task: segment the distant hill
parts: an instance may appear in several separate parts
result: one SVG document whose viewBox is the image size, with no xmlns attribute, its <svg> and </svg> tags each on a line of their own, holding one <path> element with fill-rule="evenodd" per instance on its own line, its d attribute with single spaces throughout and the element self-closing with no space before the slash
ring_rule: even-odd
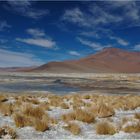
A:
<svg viewBox="0 0 140 140">
<path fill-rule="evenodd" d="M 30 71 L 35 68 L 37 67 L 33 66 L 31 67 L 10 67 L 0 68 L 0 72 L 22 72 L 26 71 L 26 72 Z"/>
<path fill-rule="evenodd" d="M 139 73 L 140 71 L 140 52 L 128 52 L 128 51 L 117 48 L 106 48 L 101 51 L 97 53 L 86 57 L 78 60 L 65 61 L 61 62 L 50 62 L 46 64 L 40 66 L 31 70 L 32 71 L 37 72 L 43 71 L 47 72 L 62 73 L 68 72 L 70 73 L 83 72 L 87 73 L 96 72 L 104 72 L 129 73 Z"/>
</svg>

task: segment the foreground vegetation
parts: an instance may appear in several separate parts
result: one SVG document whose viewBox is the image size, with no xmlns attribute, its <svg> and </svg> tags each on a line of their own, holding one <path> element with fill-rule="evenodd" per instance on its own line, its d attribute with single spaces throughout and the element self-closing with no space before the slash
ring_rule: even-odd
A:
<svg viewBox="0 0 140 140">
<path fill-rule="evenodd" d="M 37 131 L 43 132 L 50 131 L 53 127 L 61 122 L 65 123 L 64 124 L 63 129 L 70 132 L 74 135 L 79 135 L 82 133 L 82 129 L 80 125 L 79 126 L 80 122 L 92 125 L 95 125 L 96 134 L 101 135 L 113 135 L 117 132 L 122 131 L 126 133 L 140 133 L 140 112 L 137 112 L 131 116 L 121 117 L 120 121 L 116 123 L 113 119 L 115 116 L 117 110 L 126 111 L 130 110 L 134 110 L 140 106 L 140 96 L 133 95 L 117 96 L 108 95 L 82 94 L 74 94 L 59 96 L 51 94 L 43 95 L 10 95 L 0 94 L 0 114 L 4 116 L 10 116 L 14 122 L 14 126 L 1 126 L 0 131 L 0 137 L 2 138 L 7 135 L 11 138 L 17 138 L 16 129 L 21 128 L 28 126 L 33 127 Z M 61 113 L 57 116 L 53 116 L 48 113 L 57 108 L 58 108 L 64 111 Z"/>
</svg>

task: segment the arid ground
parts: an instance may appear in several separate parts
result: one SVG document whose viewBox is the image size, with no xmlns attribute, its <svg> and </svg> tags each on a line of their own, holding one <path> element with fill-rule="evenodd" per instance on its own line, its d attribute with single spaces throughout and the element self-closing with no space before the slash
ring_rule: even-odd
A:
<svg viewBox="0 0 140 140">
<path fill-rule="evenodd" d="M 105 139 L 140 139 L 140 74 L 87 74 L 58 74 L 36 73 L 1 73 L 0 76 L 0 138 L 38 139 Z"/>
</svg>

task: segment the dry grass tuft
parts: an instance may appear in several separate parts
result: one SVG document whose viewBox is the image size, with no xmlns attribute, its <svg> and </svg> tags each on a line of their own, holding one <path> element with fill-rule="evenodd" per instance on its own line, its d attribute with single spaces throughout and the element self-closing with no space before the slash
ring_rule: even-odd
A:
<svg viewBox="0 0 140 140">
<path fill-rule="evenodd" d="M 51 125 L 54 125 L 58 123 L 58 120 L 49 116 L 50 115 L 47 114 L 43 115 L 42 120 L 42 121 L 46 122 Z"/>
<path fill-rule="evenodd" d="M 7 97 L 4 95 L 0 95 L 0 102 L 4 102 L 8 101 L 8 97 Z"/>
<path fill-rule="evenodd" d="M 40 102 L 39 107 L 45 110 L 50 110 L 50 108 L 49 104 L 44 102 L 45 103 L 41 103 Z"/>
<path fill-rule="evenodd" d="M 140 122 L 136 122 L 138 123 L 133 123 L 129 124 L 129 123 L 123 126 L 122 129 L 124 132 L 128 133 L 132 133 L 132 132 L 136 133 L 140 133 Z"/>
<path fill-rule="evenodd" d="M 45 111 L 40 107 L 33 107 L 33 106 L 29 104 L 28 106 L 28 104 L 24 106 L 22 111 L 24 112 L 22 113 L 28 116 L 41 119 L 42 117 L 45 113 Z"/>
<path fill-rule="evenodd" d="M 104 122 L 101 122 L 96 125 L 96 133 L 102 135 L 112 135 L 116 133 L 117 131 L 117 130 L 113 123 L 107 122 L 108 121 Z"/>
<path fill-rule="evenodd" d="M 61 116 L 62 120 L 66 122 L 73 120 L 76 120 L 88 123 L 93 123 L 95 120 L 95 118 L 93 114 L 87 112 L 87 111 L 79 109 L 78 109 L 73 112 L 65 114 Z"/>
<path fill-rule="evenodd" d="M 72 113 L 63 114 L 61 117 L 62 120 L 66 122 L 73 120 L 75 120 L 76 117 L 74 112 L 70 112 Z"/>
<path fill-rule="evenodd" d="M 131 118 L 133 117 L 129 118 L 124 118 L 122 119 L 121 130 L 127 133 L 133 133 L 131 132 L 139 133 L 140 131 L 140 121 L 136 118 Z"/>
<path fill-rule="evenodd" d="M 90 99 L 91 98 L 90 95 L 87 94 L 83 96 L 83 99 Z"/>
<path fill-rule="evenodd" d="M 135 116 L 136 119 L 140 119 L 140 113 L 136 113 Z"/>
<path fill-rule="evenodd" d="M 41 103 L 37 100 L 39 99 L 32 98 L 31 99 L 30 98 L 28 102 L 33 103 L 31 104 L 36 104 L 37 105 Z"/>
<path fill-rule="evenodd" d="M 112 107 L 110 107 L 107 105 L 103 103 L 101 103 L 97 105 L 90 108 L 89 111 L 93 114 L 99 117 L 99 118 L 103 118 L 112 116 L 116 113 L 115 112 Z"/>
<path fill-rule="evenodd" d="M 73 134 L 76 135 L 80 134 L 81 130 L 81 129 L 78 124 L 74 123 L 68 123 L 68 126 L 66 126 L 63 128 L 69 131 Z"/>
<path fill-rule="evenodd" d="M 10 116 L 13 112 L 13 105 L 9 103 L 1 103 L 0 106 L 0 112 L 5 116 Z"/>
<path fill-rule="evenodd" d="M 94 115 L 84 110 L 79 109 L 75 111 L 75 113 L 76 119 L 75 117 L 76 120 L 88 123 L 92 123 L 96 120 L 95 119 Z"/>
<path fill-rule="evenodd" d="M 60 105 L 63 101 L 61 97 L 57 96 L 54 95 L 54 96 L 49 97 L 50 103 L 49 101 L 49 105 L 56 107 L 60 106 Z"/>
<path fill-rule="evenodd" d="M 16 114 L 13 115 L 13 118 L 16 126 L 19 127 L 32 126 L 33 124 L 32 119 L 30 117 L 24 116 L 26 115 L 16 113 Z"/>
<path fill-rule="evenodd" d="M 61 103 L 60 107 L 63 109 L 69 109 L 69 106 L 65 103 Z"/>
<path fill-rule="evenodd" d="M 37 131 L 39 131 L 43 132 L 47 130 L 49 130 L 48 122 L 42 120 L 36 119 L 34 122 L 34 126 Z"/>
</svg>

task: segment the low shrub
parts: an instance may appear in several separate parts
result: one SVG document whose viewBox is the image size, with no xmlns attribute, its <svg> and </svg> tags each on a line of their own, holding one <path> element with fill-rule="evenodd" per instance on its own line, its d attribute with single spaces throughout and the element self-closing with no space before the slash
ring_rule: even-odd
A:
<svg viewBox="0 0 140 140">
<path fill-rule="evenodd" d="M 24 106 L 22 111 L 23 113 L 24 114 L 28 116 L 31 116 L 32 117 L 41 119 L 42 117 L 45 113 L 45 111 L 40 107 L 33 107 L 33 106 L 29 104 L 28 106 L 28 104 Z"/>
<path fill-rule="evenodd" d="M 69 109 L 69 106 L 65 103 L 61 103 L 60 107 L 63 109 Z"/>
<path fill-rule="evenodd" d="M 34 122 L 34 126 L 37 131 L 39 131 L 43 132 L 50 129 L 49 128 L 49 127 L 47 122 L 42 120 L 36 119 Z"/>
<path fill-rule="evenodd" d="M 63 114 L 61 117 L 62 120 L 66 122 L 73 120 L 75 120 L 76 117 L 74 112 L 70 112 L 72 113 Z"/>
<path fill-rule="evenodd" d="M 65 129 L 69 131 L 73 134 L 76 135 L 80 134 L 81 130 L 81 129 L 78 124 L 74 123 L 68 123 L 68 125 L 64 127 Z"/>
<path fill-rule="evenodd" d="M 33 121 L 32 123 L 33 119 L 22 114 L 17 113 L 13 115 L 13 118 L 16 126 L 18 127 L 31 126 L 33 125 Z"/>
<path fill-rule="evenodd" d="M 108 121 L 105 122 L 101 122 L 96 125 L 96 133 L 102 135 L 112 135 L 116 133 L 116 131 L 117 133 L 116 128 L 113 123 L 107 122 Z"/>
<path fill-rule="evenodd" d="M 136 119 L 140 119 L 140 113 L 135 113 L 135 117 Z"/>
<path fill-rule="evenodd" d="M 88 123 L 92 123 L 96 120 L 95 119 L 94 115 L 84 110 L 79 109 L 75 111 L 75 113 L 76 119 L 75 117 L 76 120 Z"/>
<path fill-rule="evenodd" d="M 0 106 L 0 113 L 1 113 L 5 116 L 10 116 L 13 112 L 13 105 L 10 103 L 1 103 Z"/>
</svg>

